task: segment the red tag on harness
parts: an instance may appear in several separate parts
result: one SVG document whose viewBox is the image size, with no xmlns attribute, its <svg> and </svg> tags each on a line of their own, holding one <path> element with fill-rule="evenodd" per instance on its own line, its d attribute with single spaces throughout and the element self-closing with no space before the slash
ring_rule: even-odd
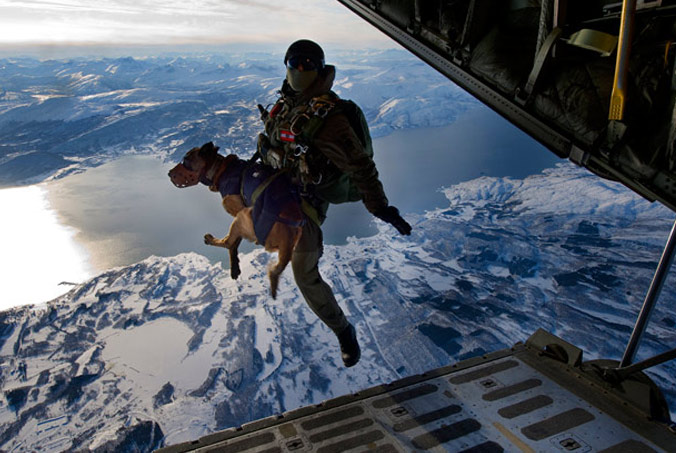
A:
<svg viewBox="0 0 676 453">
<path fill-rule="evenodd" d="M 280 140 L 286 142 L 295 142 L 295 135 L 288 130 L 281 129 L 280 132 L 279 137 L 280 135 Z"/>
<path fill-rule="evenodd" d="M 270 111 L 269 114 L 270 118 L 273 118 L 278 114 L 282 107 L 282 102 L 277 102 Z"/>
</svg>

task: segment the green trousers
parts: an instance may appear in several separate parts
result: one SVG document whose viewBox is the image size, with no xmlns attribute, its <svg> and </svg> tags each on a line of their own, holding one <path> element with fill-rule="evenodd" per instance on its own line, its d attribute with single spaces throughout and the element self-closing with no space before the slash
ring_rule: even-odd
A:
<svg viewBox="0 0 676 453">
<path fill-rule="evenodd" d="M 297 285 L 310 308 L 336 335 L 348 326 L 348 322 L 342 310 L 338 304 L 331 288 L 322 278 L 319 272 L 318 263 L 323 251 L 323 235 L 320 227 L 314 222 L 308 219 L 303 227 L 302 236 L 294 251 L 291 262 L 295 280 Z"/>
</svg>

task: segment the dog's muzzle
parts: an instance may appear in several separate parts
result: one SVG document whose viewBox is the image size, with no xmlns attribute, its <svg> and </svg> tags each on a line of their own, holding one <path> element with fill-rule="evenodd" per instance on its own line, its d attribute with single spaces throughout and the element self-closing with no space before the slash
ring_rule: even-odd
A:
<svg viewBox="0 0 676 453">
<path fill-rule="evenodd" d="M 183 188 L 192 186 L 196 185 L 199 181 L 199 172 L 190 170 L 185 167 L 182 163 L 180 163 L 170 170 L 168 174 L 172 182 L 175 186 L 179 188 Z"/>
</svg>

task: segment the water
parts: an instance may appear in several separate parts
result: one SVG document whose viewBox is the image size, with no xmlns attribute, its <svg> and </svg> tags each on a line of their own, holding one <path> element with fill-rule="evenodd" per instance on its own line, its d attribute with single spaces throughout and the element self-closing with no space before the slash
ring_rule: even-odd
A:
<svg viewBox="0 0 676 453">
<path fill-rule="evenodd" d="M 93 268 L 100 271 L 137 262 L 151 255 L 172 256 L 183 252 L 194 251 L 208 256 L 213 260 L 224 259 L 227 251 L 221 248 L 208 247 L 203 242 L 203 235 L 208 232 L 220 237 L 224 236 L 232 219 L 221 207 L 219 195 L 210 191 L 204 186 L 181 189 L 172 186 L 167 174 L 172 165 L 162 163 L 154 158 L 146 156 L 128 156 L 87 171 L 48 184 L 50 205 L 58 214 L 62 222 L 77 229 L 76 240 L 85 245 L 90 255 L 90 261 Z"/>
<path fill-rule="evenodd" d="M 0 249 L 2 256 L 0 263 L 0 311 L 13 306 L 44 302 L 58 296 L 68 290 L 70 286 L 67 282 L 76 282 L 87 278 L 91 273 L 87 260 L 87 252 L 75 239 L 75 230 L 61 224 L 55 212 L 50 208 L 46 198 L 47 191 L 44 185 L 33 186 L 0 190 L 0 211 L 3 215 L 0 238 Z"/>
<path fill-rule="evenodd" d="M 420 213 L 447 205 L 447 200 L 439 189 L 484 176 L 523 178 L 553 166 L 562 160 L 492 111 L 484 107 L 480 107 L 461 116 L 451 126 L 398 131 L 388 136 L 374 140 L 374 158 L 389 201 L 403 213 Z M 367 236 L 375 233 L 373 218 L 363 207 L 361 203 L 331 206 L 324 228 L 326 243 L 341 244 L 348 235 Z M 351 219 L 348 224 L 343 219 Z"/>
<path fill-rule="evenodd" d="M 227 266 L 227 250 L 204 245 L 203 238 L 204 233 L 211 233 L 218 237 L 224 237 L 232 220 L 220 205 L 220 195 L 211 192 L 203 185 L 182 189 L 174 188 L 166 174 L 173 164 L 164 164 L 152 157 L 129 156 L 63 179 L 45 184 L 50 210 L 56 213 L 61 225 L 69 227 L 76 244 L 72 247 L 84 247 L 88 256 L 83 266 L 95 273 L 114 267 L 132 264 L 152 255 L 171 256 L 184 252 L 195 251 Z M 400 131 L 374 141 L 375 160 L 390 203 L 400 209 L 402 213 L 420 213 L 446 205 L 445 197 L 438 189 L 482 176 L 508 176 L 521 178 L 555 164 L 559 159 L 491 111 L 482 107 L 467 113 L 451 125 L 440 128 Z M 364 237 L 376 233 L 375 221 L 361 203 L 331 206 L 323 228 L 326 244 L 343 244 L 349 236 Z M 43 277 L 51 272 L 43 269 L 36 282 L 53 281 Z M 244 253 L 253 249 L 253 245 L 244 242 L 240 250 Z M 13 263 L 18 256 L 3 256 L 3 261 Z M 36 288 L 24 287 L 27 293 L 41 286 L 36 283 Z M 49 256 L 49 248 L 43 248 L 42 255 Z M 68 287 L 59 287 L 59 293 L 67 292 Z M 62 266 L 52 265 L 54 272 Z M 42 260 L 38 254 L 33 260 Z"/>
</svg>

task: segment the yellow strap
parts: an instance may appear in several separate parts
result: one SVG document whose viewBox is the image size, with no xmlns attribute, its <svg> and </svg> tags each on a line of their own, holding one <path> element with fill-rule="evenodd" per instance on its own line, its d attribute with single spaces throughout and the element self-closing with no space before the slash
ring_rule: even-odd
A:
<svg viewBox="0 0 676 453">
<path fill-rule="evenodd" d="M 618 37 L 610 34 L 590 29 L 582 29 L 570 36 L 568 43 L 571 45 L 598 52 L 602 56 L 610 56 L 617 46 L 618 41 Z"/>
<path fill-rule="evenodd" d="M 309 202 L 304 199 L 302 199 L 301 203 L 301 207 L 302 211 L 306 214 L 308 218 L 312 220 L 317 226 L 321 226 L 322 221 L 320 221 L 318 212 Z"/>
<path fill-rule="evenodd" d="M 262 183 L 256 188 L 252 194 L 251 199 L 251 206 L 254 206 L 257 199 L 266 188 L 280 175 L 287 172 L 287 169 L 283 169 L 277 172 L 276 172 L 271 175 Z"/>
</svg>

